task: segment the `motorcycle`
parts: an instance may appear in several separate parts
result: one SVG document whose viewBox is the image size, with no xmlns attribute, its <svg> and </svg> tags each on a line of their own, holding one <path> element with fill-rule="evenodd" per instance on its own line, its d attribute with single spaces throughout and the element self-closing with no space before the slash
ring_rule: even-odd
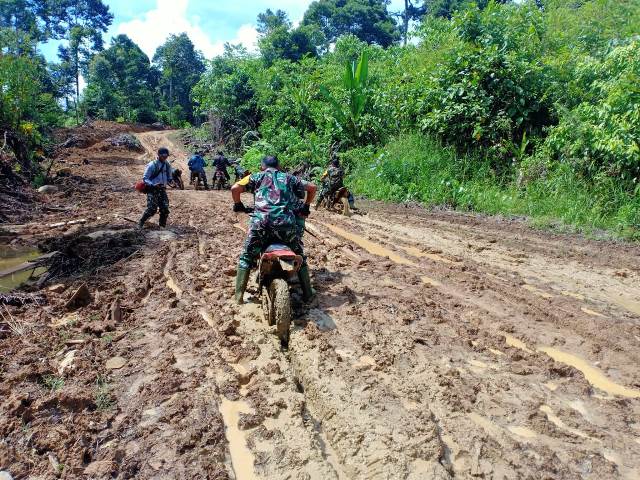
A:
<svg viewBox="0 0 640 480">
<path fill-rule="evenodd" d="M 303 260 L 301 256 L 294 253 L 291 248 L 283 244 L 273 243 L 263 250 L 258 261 L 257 272 L 258 293 L 261 303 L 264 319 L 269 326 L 275 326 L 277 334 L 283 346 L 288 345 L 292 315 L 291 301 L 289 289 L 289 281 L 296 276 L 302 265 Z M 245 213 L 251 213 L 254 208 L 249 208 Z"/>
<path fill-rule="evenodd" d="M 197 172 L 191 171 L 191 175 L 190 182 L 191 185 L 194 185 L 195 190 L 199 190 L 204 180 L 201 176 L 201 172 Z"/>
<path fill-rule="evenodd" d="M 281 244 L 272 244 L 266 248 L 262 254 L 258 263 L 258 285 L 262 308 L 265 320 L 269 326 L 276 326 L 277 335 L 284 346 L 288 345 L 292 312 L 288 281 L 297 274 L 302 265 L 302 257 L 294 253 L 288 246 Z"/>
<path fill-rule="evenodd" d="M 182 171 L 179 169 L 175 169 L 172 173 L 172 181 L 169 185 L 173 188 L 178 188 L 176 189 L 184 190 L 184 183 L 182 179 Z"/>
<path fill-rule="evenodd" d="M 226 177 L 222 170 L 216 169 L 214 173 L 212 181 L 213 185 L 213 189 L 217 190 L 228 189 L 228 185 Z"/>
<path fill-rule="evenodd" d="M 341 187 L 332 194 L 328 192 L 320 194 L 315 206 L 316 210 L 323 207 L 330 211 L 333 211 L 346 216 L 351 216 L 351 210 L 349 202 L 350 193 L 345 186 Z"/>
</svg>

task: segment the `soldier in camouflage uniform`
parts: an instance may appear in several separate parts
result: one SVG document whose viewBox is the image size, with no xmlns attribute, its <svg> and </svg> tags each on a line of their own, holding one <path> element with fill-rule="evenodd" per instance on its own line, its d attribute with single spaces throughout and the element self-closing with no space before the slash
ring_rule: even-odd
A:
<svg viewBox="0 0 640 480">
<path fill-rule="evenodd" d="M 340 165 L 338 158 L 334 155 L 332 158 L 329 166 L 323 174 L 321 178 L 322 182 L 322 187 L 317 201 L 316 208 L 321 202 L 323 198 L 331 199 L 338 190 L 344 186 L 344 171 Z"/>
<path fill-rule="evenodd" d="M 262 162 L 262 171 L 244 178 L 232 186 L 231 192 L 234 202 L 234 212 L 251 212 L 240 200 L 241 193 L 248 191 L 254 193 L 255 207 L 251 214 L 250 227 L 239 262 L 236 280 L 235 300 L 241 305 L 248 280 L 250 269 L 255 266 L 260 255 L 265 248 L 274 243 L 281 243 L 286 245 L 303 258 L 303 264 L 298 273 L 303 292 L 303 300 L 308 301 L 313 295 L 309 273 L 302 241 L 295 215 L 309 216 L 309 206 L 316 193 L 315 185 L 301 180 L 287 173 L 278 170 L 279 164 L 276 157 L 265 157 Z M 300 207 L 300 198 L 304 197 L 306 191 L 308 194 L 305 202 Z"/>
</svg>

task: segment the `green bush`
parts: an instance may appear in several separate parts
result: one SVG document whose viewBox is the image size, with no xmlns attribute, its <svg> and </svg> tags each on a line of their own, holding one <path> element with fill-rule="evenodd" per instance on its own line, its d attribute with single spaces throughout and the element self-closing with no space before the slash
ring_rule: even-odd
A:
<svg viewBox="0 0 640 480">
<path fill-rule="evenodd" d="M 348 181 L 355 193 L 379 200 L 402 202 L 415 201 L 426 204 L 494 214 L 526 215 L 538 223 L 574 226 L 587 232 L 605 228 L 627 238 L 640 238 L 640 187 L 634 194 L 626 190 L 612 178 L 604 176 L 593 182 L 586 182 L 577 176 L 569 165 L 557 165 L 542 178 L 530 181 L 520 189 L 514 183 L 496 176 L 490 162 L 472 156 L 459 154 L 428 137 L 412 134 L 396 138 L 373 155 L 373 162 L 369 155 L 356 152 L 352 154 L 355 164 Z"/>
<path fill-rule="evenodd" d="M 578 65 L 576 82 L 585 84 L 586 100 L 582 102 L 572 109 L 563 111 L 559 125 L 551 129 L 545 141 L 542 153 L 569 165 L 576 171 L 590 178 L 595 178 L 601 173 L 609 177 L 615 177 L 633 190 L 640 181 L 640 41 L 632 41 L 629 45 L 616 47 L 604 57 L 604 62 L 590 57 Z"/>
</svg>

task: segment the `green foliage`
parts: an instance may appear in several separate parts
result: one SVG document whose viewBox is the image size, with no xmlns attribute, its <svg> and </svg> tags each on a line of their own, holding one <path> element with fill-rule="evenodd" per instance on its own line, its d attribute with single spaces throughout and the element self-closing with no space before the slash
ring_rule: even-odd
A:
<svg viewBox="0 0 640 480">
<path fill-rule="evenodd" d="M 538 156 L 557 160 L 571 165 L 574 170 L 587 177 L 596 176 L 600 173 L 615 178 L 633 190 L 640 182 L 640 41 L 634 40 L 628 45 L 613 48 L 601 61 L 590 56 L 576 67 L 575 83 L 583 85 L 585 100 L 574 108 L 561 111 L 560 124 L 551 129 Z"/>
<path fill-rule="evenodd" d="M 500 6 L 492 3 L 482 11 L 475 9 L 468 10 L 457 16 L 448 24 L 457 37 L 456 45 L 448 48 L 440 63 L 435 66 L 433 74 L 426 79 L 427 92 L 423 95 L 418 111 L 418 124 L 422 130 L 438 136 L 448 143 L 456 145 L 461 149 L 484 151 L 494 159 L 495 166 L 503 170 L 509 167 L 511 144 L 518 141 L 526 134 L 540 134 L 544 128 L 553 122 L 551 100 L 545 95 L 553 78 L 552 74 L 539 58 L 542 13 L 534 6 Z M 433 37 L 433 33 L 425 30 L 424 35 Z"/>
<path fill-rule="evenodd" d="M 242 166 L 252 172 L 257 172 L 260 170 L 261 162 L 265 155 L 267 155 L 269 150 L 268 148 L 264 148 L 264 145 L 260 146 L 256 145 L 248 149 L 242 157 L 241 164 Z"/>
<path fill-rule="evenodd" d="M 98 411 L 106 411 L 110 410 L 115 407 L 116 402 L 111 393 L 111 387 L 108 381 L 108 376 L 98 374 L 96 378 L 96 388 L 95 401 L 96 407 Z"/>
<path fill-rule="evenodd" d="M 43 385 L 53 392 L 61 389 L 64 385 L 64 378 L 58 377 L 51 375 L 46 375 L 42 377 Z"/>
<path fill-rule="evenodd" d="M 318 27 L 324 35 L 324 41 L 322 46 L 325 50 L 341 36 L 349 34 L 354 35 L 366 43 L 387 47 L 399 40 L 400 34 L 397 26 L 387 9 L 387 2 L 383 0 L 315 0 L 309 7 L 304 16 L 303 25 L 313 25 Z"/>
<path fill-rule="evenodd" d="M 124 35 L 119 35 L 112 40 L 109 48 L 94 57 L 89 68 L 88 84 L 84 94 L 84 102 L 86 111 L 89 116 L 110 120 L 120 119 L 127 122 L 145 122 L 150 123 L 156 120 L 154 91 L 157 83 L 157 72 L 151 67 L 149 59 L 136 44 Z"/>
<path fill-rule="evenodd" d="M 201 52 L 197 51 L 186 33 L 178 35 L 171 35 L 164 44 L 157 48 L 153 58 L 153 62 L 161 72 L 159 85 L 164 103 L 167 105 L 168 123 L 172 124 L 181 125 L 184 121 L 193 122 L 194 118 L 193 103 L 191 99 L 191 92 L 205 70 L 204 60 Z M 180 106 L 180 110 L 175 110 L 176 106 Z"/>
<path fill-rule="evenodd" d="M 261 37 L 258 43 L 263 61 L 268 66 L 272 65 L 277 59 L 285 59 L 295 62 L 300 60 L 306 56 L 316 56 L 316 46 L 317 31 L 314 27 L 308 26 L 301 26 L 295 29 L 291 29 L 284 25 L 272 29 L 268 34 Z"/>
<path fill-rule="evenodd" d="M 60 121 L 61 113 L 54 96 L 46 91 L 46 86 L 48 73 L 44 68 L 40 58 L 27 56 L 0 55 L 0 129 L 7 144 L 12 150 L 23 173 L 30 174 L 35 170 L 33 162 L 36 158 L 36 150 L 40 148 L 44 140 L 42 125 L 56 125 Z"/>
<path fill-rule="evenodd" d="M 215 58 L 207 64 L 207 69 L 193 89 L 192 96 L 196 104 L 196 111 L 201 114 L 206 114 L 217 117 L 222 121 L 225 137 L 235 139 L 228 142 L 238 146 L 240 139 L 246 131 L 256 130 L 260 119 L 256 95 L 252 80 L 260 69 L 260 62 L 249 56 L 246 50 L 227 45 L 223 56 Z"/>
<path fill-rule="evenodd" d="M 622 187 L 612 179 L 605 178 L 593 183 L 578 179 L 569 165 L 556 165 L 544 179 L 533 180 L 520 190 L 513 183 L 501 184 L 492 172 L 490 164 L 477 157 L 459 154 L 428 137 L 412 134 L 397 138 L 373 155 L 368 151 L 347 152 L 355 166 L 348 181 L 354 192 L 376 199 L 391 201 L 416 201 L 430 205 L 444 205 L 465 210 L 529 216 L 538 224 L 549 226 L 572 225 L 585 232 L 607 229 L 627 238 L 640 239 L 640 198 Z"/>
<path fill-rule="evenodd" d="M 361 54 L 358 62 L 352 61 L 347 61 L 345 65 L 345 70 L 343 78 L 343 86 L 347 94 L 347 103 L 344 109 L 341 103 L 331 94 L 326 86 L 320 86 L 320 92 L 330 104 L 332 106 L 336 121 L 347 134 L 349 139 L 353 142 L 357 142 L 359 135 L 358 127 L 360 118 L 364 112 L 367 99 L 369 53 L 365 49 Z"/>
<path fill-rule="evenodd" d="M 424 3 L 425 12 L 432 16 L 450 19 L 455 13 L 470 6 L 473 0 L 425 0 Z M 476 0 L 473 4 L 477 7 L 481 9 L 485 8 L 490 2 L 489 0 Z M 496 3 L 510 3 L 512 0 L 497 0 Z"/>
</svg>

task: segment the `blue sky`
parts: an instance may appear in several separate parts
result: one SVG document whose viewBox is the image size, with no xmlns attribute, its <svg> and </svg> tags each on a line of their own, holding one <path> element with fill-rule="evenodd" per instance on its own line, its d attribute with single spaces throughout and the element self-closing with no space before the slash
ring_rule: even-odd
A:
<svg viewBox="0 0 640 480">
<path fill-rule="evenodd" d="M 111 36 L 123 33 L 132 38 L 151 57 L 158 46 L 163 43 L 168 35 L 186 32 L 198 48 L 209 58 L 221 53 L 225 42 L 242 43 L 249 49 L 254 48 L 257 35 L 255 28 L 256 16 L 268 8 L 273 10 L 281 9 L 287 12 L 292 21 L 297 22 L 301 19 L 311 0 L 124 0 L 103 0 L 110 8 L 114 16 L 114 22 L 104 39 L 108 42 Z M 43 53 L 50 59 L 54 59 L 57 46 L 51 43 L 42 47 Z M 391 0 L 390 12 L 402 10 L 403 0 Z"/>
</svg>

